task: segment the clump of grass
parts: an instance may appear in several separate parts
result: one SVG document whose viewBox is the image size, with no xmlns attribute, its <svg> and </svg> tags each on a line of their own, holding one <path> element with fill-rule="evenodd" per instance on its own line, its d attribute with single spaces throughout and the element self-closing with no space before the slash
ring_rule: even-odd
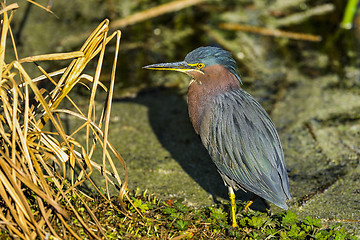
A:
<svg viewBox="0 0 360 240">
<path fill-rule="evenodd" d="M 109 195 L 108 187 L 110 183 L 116 185 L 120 191 L 118 200 L 121 204 L 127 185 L 127 173 L 124 161 L 108 140 L 109 119 L 114 85 L 116 65 L 121 35 L 119 30 L 108 36 L 109 20 L 103 21 L 90 36 L 79 51 L 68 53 L 56 53 L 19 59 L 10 24 L 14 11 L 18 7 L 16 3 L 6 6 L 6 1 L 1 4 L 0 12 L 2 19 L 0 45 L 0 68 L 2 72 L 0 76 L 0 204 L 0 225 L 2 232 L 12 237 L 23 239 L 65 239 L 72 238 L 81 239 L 85 236 L 96 239 L 106 237 L 104 228 L 99 223 L 96 213 L 89 205 L 94 199 L 80 192 L 77 187 L 85 182 L 90 183 L 109 206 L 120 211 L 93 183 L 90 177 L 94 170 L 100 170 L 106 181 L 106 191 Z M 99 80 L 106 46 L 112 39 L 116 39 L 116 47 L 109 87 L 105 87 Z M 84 110 L 78 107 L 76 99 L 70 98 L 69 93 L 77 84 L 82 84 L 90 90 L 89 108 Z M 72 133 L 66 133 L 63 127 L 61 116 L 66 114 L 79 118 L 84 123 Z M 60 61 L 67 59 L 73 59 L 66 68 L 49 73 L 41 67 L 40 61 Z M 95 113 L 95 95 L 99 90 L 107 91 L 107 96 L 100 114 Z M 32 64 L 42 75 L 37 78 L 30 77 L 23 64 Z M 97 66 L 93 75 L 83 74 L 84 69 L 96 56 Z M 119 160 L 124 168 L 125 178 L 123 182 L 112 160 Z M 102 150 L 102 162 L 101 166 L 91 160 L 96 149 Z M 77 141 L 78 133 L 85 128 L 86 142 L 84 147 Z M 13 61 L 6 63 L 4 55 L 13 49 Z M 69 219 L 81 225 L 81 231 L 74 231 Z M 76 111 L 61 108 L 66 100 Z M 39 81 L 46 82 L 47 89 L 41 89 L 38 85 Z M 47 125 L 52 125 L 54 131 L 45 130 Z M 7 45 L 8 35 L 12 42 Z"/>
</svg>

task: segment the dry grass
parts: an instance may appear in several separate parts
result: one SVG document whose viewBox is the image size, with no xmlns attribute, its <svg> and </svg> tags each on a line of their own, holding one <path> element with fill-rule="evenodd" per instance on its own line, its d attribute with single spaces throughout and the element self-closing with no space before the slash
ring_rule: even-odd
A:
<svg viewBox="0 0 360 240">
<path fill-rule="evenodd" d="M 91 184 L 112 207 L 117 208 L 108 200 L 110 196 L 104 196 L 90 179 L 91 174 L 96 170 L 100 171 L 106 181 L 106 189 L 108 194 L 109 183 L 115 185 L 119 188 L 119 199 L 121 203 L 126 192 L 127 182 L 127 173 L 124 161 L 108 140 L 109 119 L 114 85 L 116 65 L 120 43 L 121 34 L 119 30 L 108 36 L 109 26 L 109 20 L 103 21 L 93 32 L 79 51 L 68 53 L 61 53 L 28 57 L 19 60 L 10 24 L 16 4 L 7 5 L 3 4 L 1 12 L 1 24 L 0 67 L 2 71 L 0 78 L 0 194 L 1 198 L 0 205 L 0 227 L 11 236 L 16 236 L 21 239 L 42 239 L 47 238 L 51 235 L 54 239 L 64 239 L 64 236 L 81 239 L 68 223 L 69 216 L 75 217 L 89 237 L 97 239 L 104 237 L 105 233 L 95 216 L 96 214 L 85 204 L 85 211 L 80 213 L 72 204 L 71 196 L 81 196 L 77 199 L 90 199 L 76 188 L 84 182 Z M 113 38 L 115 40 L 116 48 L 109 88 L 105 87 L 99 80 L 106 47 Z M 76 100 L 70 98 L 69 93 L 78 83 L 86 85 L 91 92 L 88 104 L 88 109 L 82 110 L 78 106 Z M 65 59 L 73 59 L 68 67 L 49 74 L 34 61 L 57 61 Z M 60 115 L 68 114 L 83 121 L 82 125 L 72 133 L 65 133 Z M 107 91 L 107 97 L 100 115 L 95 112 L 95 94 L 101 90 Z M 43 75 L 37 78 L 31 78 L 24 68 L 22 64 L 31 64 L 39 69 Z M 96 56 L 97 66 L 93 77 L 82 72 L 90 61 L 94 61 Z M 100 148 L 102 152 L 102 162 L 101 166 L 91 161 L 96 148 Z M 86 142 L 83 147 L 77 140 L 80 130 L 86 131 Z M 114 161 L 120 161 L 123 167 L 123 181 L 115 166 Z M 11 63 L 5 63 L 5 53 L 12 50 L 14 59 Z M 69 102 L 76 111 L 60 108 L 65 100 Z M 46 81 L 51 90 L 40 89 L 37 84 Z M 43 130 L 45 126 L 51 124 L 55 130 L 51 132 Z M 85 214 L 91 219 L 92 225 L 84 221 Z M 11 44 L 6 43 L 6 39 L 12 39 Z"/>
</svg>

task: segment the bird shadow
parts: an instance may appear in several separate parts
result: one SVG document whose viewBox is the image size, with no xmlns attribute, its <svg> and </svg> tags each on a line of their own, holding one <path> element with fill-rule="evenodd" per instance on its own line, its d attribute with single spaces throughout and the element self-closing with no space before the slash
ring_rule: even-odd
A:
<svg viewBox="0 0 360 240">
<path fill-rule="evenodd" d="M 114 101 L 125 101 L 143 105 L 148 108 L 148 116 L 150 124 L 159 141 L 163 146 L 179 164 L 186 173 L 201 187 L 212 196 L 214 203 L 220 203 L 219 198 L 228 199 L 228 190 L 204 146 L 202 145 L 200 137 L 196 134 L 192 126 L 188 115 L 186 97 L 178 93 L 175 89 L 163 88 L 157 88 L 153 89 L 148 89 L 139 93 L 136 98 L 118 99 Z M 236 192 L 237 200 L 246 201 L 250 200 L 255 196 L 251 193 L 240 190 Z M 265 211 L 266 207 L 261 199 L 257 199 L 251 207 L 256 210 Z"/>
</svg>

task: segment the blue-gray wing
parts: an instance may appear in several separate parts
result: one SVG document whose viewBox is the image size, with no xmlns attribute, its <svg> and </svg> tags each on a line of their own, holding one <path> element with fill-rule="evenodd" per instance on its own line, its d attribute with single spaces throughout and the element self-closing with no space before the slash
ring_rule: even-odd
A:
<svg viewBox="0 0 360 240">
<path fill-rule="evenodd" d="M 283 153 L 280 141 L 276 130 L 273 123 L 267 113 L 261 106 L 252 96 L 240 89 L 226 92 L 215 97 L 213 101 L 206 109 L 201 121 L 200 128 L 200 136 L 212 159 L 216 165 L 226 185 L 230 186 L 236 189 L 241 188 L 250 191 L 263 198 L 272 202 L 282 208 L 287 209 L 286 200 L 291 198 L 287 173 L 285 166 Z"/>
</svg>

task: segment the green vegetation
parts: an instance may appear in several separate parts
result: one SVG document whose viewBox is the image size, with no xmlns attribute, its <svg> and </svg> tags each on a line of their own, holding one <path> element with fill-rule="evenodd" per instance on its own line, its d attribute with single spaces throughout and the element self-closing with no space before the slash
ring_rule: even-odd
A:
<svg viewBox="0 0 360 240">
<path fill-rule="evenodd" d="M 181 199 L 164 201 L 150 194 L 145 194 L 131 197 L 135 205 L 141 211 L 144 216 L 143 218 L 136 215 L 136 210 L 128 203 L 129 213 L 135 214 L 132 220 L 115 212 L 109 213 L 109 217 L 108 221 L 123 223 L 128 228 L 120 227 L 112 237 L 116 238 L 120 236 L 158 238 L 172 238 L 178 236 L 195 239 L 204 238 L 229 239 L 233 238 L 254 239 L 357 239 L 354 237 L 349 236 L 339 224 L 331 226 L 322 223 L 320 219 L 313 218 L 308 216 L 304 219 L 299 219 L 297 215 L 291 211 L 275 214 L 252 211 L 241 211 L 241 206 L 237 215 L 239 228 L 235 229 L 231 226 L 228 211 L 230 204 L 220 205 L 196 209 L 186 206 Z"/>
<path fill-rule="evenodd" d="M 156 238 L 161 239 L 168 239 L 177 237 L 188 239 L 296 239 L 358 239 L 347 234 L 340 224 L 330 226 L 318 219 L 307 216 L 305 219 L 301 219 L 292 211 L 283 212 L 278 214 L 272 214 L 269 212 L 257 212 L 252 210 L 242 211 L 243 206 L 239 206 L 239 212 L 237 214 L 239 228 L 233 228 L 227 212 L 231 204 L 222 204 L 214 206 L 197 209 L 192 208 L 183 203 L 183 200 L 171 200 L 164 201 L 151 194 L 145 193 L 141 194 L 137 193 L 128 193 L 132 202 L 125 201 L 128 210 L 125 212 L 119 211 L 110 206 L 108 202 L 102 198 L 97 198 L 91 199 L 82 195 L 69 195 L 71 202 L 78 212 L 83 214 L 84 223 L 91 220 L 84 208 L 85 203 L 92 209 L 104 231 L 106 236 L 110 239 Z M 72 221 L 69 223 L 81 238 L 89 238 L 90 236 L 75 216 L 71 216 Z M 59 221 L 54 227 L 57 232 L 61 232 L 62 225 Z M 118 203 L 117 198 L 113 198 L 112 203 L 115 207 Z M 31 196 L 29 201 L 35 202 L 35 196 Z M 33 206 L 36 211 L 36 206 Z"/>
</svg>

